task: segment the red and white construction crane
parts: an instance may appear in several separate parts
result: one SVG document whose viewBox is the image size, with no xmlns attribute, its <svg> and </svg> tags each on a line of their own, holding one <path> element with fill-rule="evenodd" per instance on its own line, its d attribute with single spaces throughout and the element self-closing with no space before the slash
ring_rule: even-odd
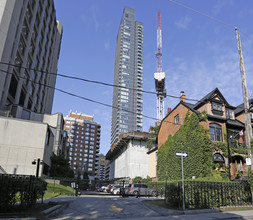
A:
<svg viewBox="0 0 253 220">
<path fill-rule="evenodd" d="M 158 72 L 154 73 L 155 86 L 157 93 L 157 120 L 158 122 L 162 120 L 164 116 L 164 98 L 166 97 L 165 80 L 165 72 L 162 72 L 162 38 L 161 19 L 161 14 L 159 11 L 157 14 L 157 51 L 156 55 L 157 59 L 157 71 Z"/>
</svg>

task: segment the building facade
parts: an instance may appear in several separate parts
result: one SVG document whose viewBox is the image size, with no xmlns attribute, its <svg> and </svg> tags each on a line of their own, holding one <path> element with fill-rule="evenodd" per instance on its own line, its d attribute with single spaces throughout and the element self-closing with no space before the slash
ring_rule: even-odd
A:
<svg viewBox="0 0 253 220">
<path fill-rule="evenodd" d="M 52 130 L 49 124 L 41 122 L 24 120 L 14 118 L 0 117 L 0 163 L 3 169 L 9 174 L 35 175 L 37 170 L 37 166 L 32 164 L 32 162 L 36 162 L 40 159 L 39 171 L 38 176 L 48 176 L 51 163 L 50 157 L 51 157 L 53 153 L 54 143 L 54 135 Z"/>
<path fill-rule="evenodd" d="M 118 33 L 115 54 L 114 79 L 114 84 L 120 87 L 114 87 L 113 92 L 113 106 L 117 108 L 112 109 L 111 137 L 111 145 L 115 142 L 120 134 L 135 131 L 142 131 L 142 119 L 143 99 L 142 95 L 143 81 L 143 24 L 135 20 L 135 10 L 125 7 L 123 13 Z"/>
<path fill-rule="evenodd" d="M 83 114 L 74 112 L 69 112 L 68 116 L 64 117 L 65 123 L 64 127 L 67 132 L 68 136 L 68 140 L 70 144 L 69 153 L 69 158 L 71 165 L 71 167 L 76 175 L 78 174 L 82 177 L 85 172 L 89 173 L 90 179 L 95 178 L 95 174 L 97 169 L 96 162 L 98 162 L 98 157 L 100 145 L 100 139 L 101 125 L 93 121 L 93 116 Z"/>
<path fill-rule="evenodd" d="M 30 120 L 25 120 L 17 118 L 4 117 L 0 116 L 0 163 L 3 168 L 8 174 L 36 175 L 36 166 L 32 165 L 32 163 L 35 159 L 35 163 L 40 158 L 39 176 L 48 176 L 51 163 L 50 159 L 53 154 L 57 155 L 65 155 L 67 158 L 68 146 L 64 130 L 64 122 L 62 113 L 57 113 L 52 115 L 30 112 Z"/>
<path fill-rule="evenodd" d="M 147 178 L 148 174 L 148 153 L 147 142 L 150 138 L 149 133 L 145 132 L 131 132 L 125 133 L 120 135 L 118 141 L 113 144 L 110 149 L 106 155 L 106 159 L 110 161 L 109 166 L 110 171 L 109 174 L 109 180 L 121 178 L 124 179 L 128 178 L 132 179 L 138 176 L 143 178 Z"/>
<path fill-rule="evenodd" d="M 56 20 L 56 15 L 54 5 L 54 1 L 50 0 L 1 0 L 0 15 L 0 79 L 0 110 L 2 115 L 11 113 L 13 117 L 16 117 L 15 113 L 12 108 L 13 105 L 23 106 L 24 112 L 20 117 L 26 118 L 25 110 L 30 110 L 34 112 L 51 114 L 54 93 L 54 89 L 56 78 L 57 66 L 59 55 L 63 29 L 61 23 Z"/>
<path fill-rule="evenodd" d="M 199 122 L 203 127 L 209 131 L 209 134 L 212 144 L 219 146 L 219 143 L 226 143 L 229 153 L 227 157 L 222 150 L 217 147 L 211 154 L 216 169 L 223 171 L 229 166 L 231 179 L 246 178 L 248 167 L 246 163 L 246 158 L 248 158 L 248 150 L 246 146 L 245 133 L 245 113 L 243 104 L 236 107 L 229 104 L 217 87 L 195 104 L 185 102 L 185 96 L 182 91 L 181 100 L 172 111 L 165 116 L 161 123 L 161 126 L 158 135 L 158 150 L 167 140 L 170 135 L 174 136 L 177 131 L 183 126 L 185 118 L 187 114 L 199 114 L 206 111 L 207 120 Z M 250 103 L 250 112 L 253 112 L 253 101 L 251 98 Z"/>
<path fill-rule="evenodd" d="M 98 155 L 97 167 L 96 174 L 96 178 L 100 180 L 105 180 L 105 163 L 106 165 L 105 155 L 101 154 Z"/>
</svg>

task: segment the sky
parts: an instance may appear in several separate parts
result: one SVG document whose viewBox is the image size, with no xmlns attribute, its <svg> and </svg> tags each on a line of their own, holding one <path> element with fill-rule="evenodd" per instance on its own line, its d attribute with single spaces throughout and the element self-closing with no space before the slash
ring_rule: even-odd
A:
<svg viewBox="0 0 253 220">
<path fill-rule="evenodd" d="M 63 25 L 63 34 L 58 65 L 58 73 L 106 83 L 113 84 L 116 39 L 124 6 L 135 9 L 136 20 L 144 23 L 143 44 L 143 90 L 155 92 L 154 75 L 156 71 L 156 58 L 155 54 L 157 50 L 156 36 L 157 22 L 157 12 L 161 11 L 162 35 L 162 54 L 163 70 L 166 75 L 166 85 L 167 94 L 179 97 L 181 90 L 185 92 L 186 98 L 199 100 L 217 87 L 221 92 L 230 105 L 236 106 L 243 103 L 242 85 L 235 29 L 232 27 L 238 27 L 240 34 L 249 96 L 253 91 L 253 23 L 253 0 L 173 0 L 202 13 L 217 19 L 223 23 L 214 20 L 167 0 L 72 0 L 54 0 L 57 18 Z M 94 103 L 56 91 L 54 97 L 54 101 L 52 113 L 62 112 L 65 117 L 71 111 L 94 116 L 94 121 L 101 124 L 101 133 L 100 152 L 106 154 L 110 148 L 111 124 L 112 108 Z M 112 105 L 112 87 L 58 77 L 56 83 L 56 88 L 93 100 L 110 105 Z M 156 118 L 156 94 L 143 93 L 143 114 L 151 117 Z M 178 103 L 180 99 L 167 97 L 165 101 L 165 111 L 169 108 L 174 108 Z M 155 120 L 143 117 L 143 131 L 148 131 L 150 126 L 154 126 Z"/>
</svg>

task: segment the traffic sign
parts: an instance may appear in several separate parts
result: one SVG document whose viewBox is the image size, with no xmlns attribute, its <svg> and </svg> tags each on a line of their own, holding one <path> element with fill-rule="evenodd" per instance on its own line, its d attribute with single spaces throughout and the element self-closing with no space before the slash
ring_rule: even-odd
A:
<svg viewBox="0 0 253 220">
<path fill-rule="evenodd" d="M 189 157 L 189 156 L 188 152 L 175 152 L 175 155 L 179 157 Z"/>
</svg>

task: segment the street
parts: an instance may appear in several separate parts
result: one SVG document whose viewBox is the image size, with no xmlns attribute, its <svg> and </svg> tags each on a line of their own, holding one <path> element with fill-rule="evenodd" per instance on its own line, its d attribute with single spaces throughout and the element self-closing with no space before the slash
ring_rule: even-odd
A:
<svg viewBox="0 0 253 220">
<path fill-rule="evenodd" d="M 84 195 L 77 197 L 63 197 L 51 199 L 49 200 L 52 201 L 66 204 L 62 210 L 57 214 L 53 216 L 50 216 L 50 219 L 58 219 L 60 220 L 75 219 L 128 219 L 135 220 L 154 219 L 158 220 L 163 219 L 178 219 L 185 220 L 192 219 L 190 220 L 211 219 L 240 219 L 253 220 L 253 211 L 244 211 L 230 212 L 222 213 L 215 210 L 205 210 L 187 211 L 184 213 L 181 211 L 173 210 L 169 210 L 152 205 L 145 202 L 147 200 L 153 200 L 158 198 L 138 198 L 134 197 L 128 198 L 124 198 L 116 196 L 94 195 Z"/>
</svg>

